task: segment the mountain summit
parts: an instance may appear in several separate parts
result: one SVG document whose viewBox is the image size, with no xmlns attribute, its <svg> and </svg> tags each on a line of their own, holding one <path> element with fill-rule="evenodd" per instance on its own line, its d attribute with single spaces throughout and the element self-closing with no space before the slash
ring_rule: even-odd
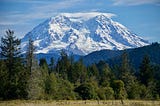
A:
<svg viewBox="0 0 160 106">
<path fill-rule="evenodd" d="M 117 50 L 121 50 L 129 48 L 134 48 L 144 46 L 149 44 L 148 41 L 144 40 L 133 33 L 126 28 L 126 27 L 119 23 L 112 20 L 111 17 L 115 14 L 107 13 L 92 12 L 90 13 L 62 13 L 48 19 L 44 22 L 35 27 L 34 29 L 27 34 L 26 34 L 22 40 L 22 47 L 25 52 L 28 41 L 28 39 L 30 36 L 33 40 L 36 47 L 36 53 L 57 53 L 62 49 L 66 51 L 67 53 L 71 54 L 82 55 L 86 55 L 94 51 L 98 51 L 104 49 Z"/>
</svg>

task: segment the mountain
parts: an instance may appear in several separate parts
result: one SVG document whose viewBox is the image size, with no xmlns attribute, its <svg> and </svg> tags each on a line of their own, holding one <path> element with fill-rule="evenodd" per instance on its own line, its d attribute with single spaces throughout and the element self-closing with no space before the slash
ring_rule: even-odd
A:
<svg viewBox="0 0 160 106">
<path fill-rule="evenodd" d="M 121 55 L 125 52 L 127 53 L 131 64 L 136 68 L 138 68 L 142 60 L 145 55 L 148 55 L 150 59 L 152 64 L 160 64 L 160 44 L 156 43 L 153 43 L 153 44 L 146 46 L 141 47 L 132 49 L 120 50 L 114 51 L 116 50 L 104 50 L 93 52 L 83 57 L 83 60 L 86 65 L 90 65 L 94 63 L 98 63 L 100 61 L 104 61 L 111 65 L 118 65 L 121 61 Z"/>
<path fill-rule="evenodd" d="M 112 20 L 111 17 L 115 14 L 107 13 L 92 12 L 90 13 L 62 13 L 48 19 L 44 22 L 35 27 L 33 30 L 26 34 L 22 40 L 22 47 L 21 47 L 24 53 L 26 50 L 27 45 L 28 41 L 28 38 L 31 37 L 34 42 L 34 44 L 36 47 L 36 53 L 56 53 L 56 54 L 63 49 L 64 50 L 69 54 L 82 55 L 86 55 L 94 51 L 97 51 L 105 49 L 116 50 L 121 50 L 129 48 L 135 48 L 147 45 L 149 44 L 148 41 L 142 39 L 132 32 L 127 29 L 126 27 L 119 23 Z"/>
</svg>

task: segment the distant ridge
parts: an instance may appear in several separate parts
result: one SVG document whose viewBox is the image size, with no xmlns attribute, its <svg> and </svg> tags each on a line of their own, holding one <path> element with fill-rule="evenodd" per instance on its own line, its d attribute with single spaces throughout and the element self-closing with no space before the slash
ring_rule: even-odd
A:
<svg viewBox="0 0 160 106">
<path fill-rule="evenodd" d="M 152 64 L 160 64 L 160 44 L 156 43 L 153 43 L 153 44 L 146 46 L 133 49 L 119 50 L 116 51 L 112 50 L 103 50 L 94 52 L 87 55 L 83 57 L 83 60 L 86 65 L 90 65 L 94 63 L 97 63 L 102 60 L 103 61 L 104 61 L 111 65 L 115 65 L 120 63 L 121 59 L 121 55 L 125 52 L 128 54 L 130 62 L 134 67 L 138 68 L 140 63 L 141 63 L 142 60 L 145 55 L 148 55 L 150 59 Z"/>
</svg>

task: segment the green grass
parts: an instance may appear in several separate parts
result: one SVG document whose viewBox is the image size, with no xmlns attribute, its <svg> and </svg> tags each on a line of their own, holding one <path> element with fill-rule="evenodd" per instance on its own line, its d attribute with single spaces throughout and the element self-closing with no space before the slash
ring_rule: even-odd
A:
<svg viewBox="0 0 160 106">
<path fill-rule="evenodd" d="M 41 100 L 34 100 L 36 101 L 32 100 L 12 100 L 10 101 L 0 101 L 0 106 L 160 106 L 160 101 L 150 101 L 134 100 L 124 100 L 124 104 L 119 100 L 112 100 L 100 101 L 92 100 L 94 101 L 90 100 L 85 101 L 77 100 L 61 100 L 57 101 L 53 100 L 55 101 L 47 100 L 49 101 Z"/>
</svg>

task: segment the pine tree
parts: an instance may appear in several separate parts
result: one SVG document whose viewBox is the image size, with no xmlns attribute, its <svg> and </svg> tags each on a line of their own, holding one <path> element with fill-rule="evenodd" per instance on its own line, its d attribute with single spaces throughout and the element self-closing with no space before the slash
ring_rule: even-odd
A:
<svg viewBox="0 0 160 106">
<path fill-rule="evenodd" d="M 40 67 L 44 67 L 44 66 L 48 67 L 48 66 L 47 62 L 45 58 L 41 58 L 39 61 L 39 65 Z"/>
<path fill-rule="evenodd" d="M 33 63 L 35 61 L 34 57 L 35 59 L 34 54 L 35 48 L 33 44 L 33 41 L 30 37 L 29 39 L 28 46 L 26 54 L 27 68 L 27 69 L 29 72 L 31 74 Z"/>
<path fill-rule="evenodd" d="M 98 81 L 99 77 L 99 71 L 96 65 L 97 64 L 92 64 L 92 65 L 88 67 L 88 76 L 91 77 L 95 77 Z"/>
<path fill-rule="evenodd" d="M 148 98 L 154 99 L 152 98 L 157 98 L 156 95 L 158 96 L 157 93 L 157 88 L 156 88 L 158 84 L 156 81 L 156 79 L 154 79 L 154 72 L 153 68 L 154 69 L 151 64 L 150 61 L 150 59 L 148 55 L 145 55 L 143 58 L 142 63 L 140 65 L 140 70 L 139 75 L 141 83 L 145 85 L 146 89 L 146 95 L 143 97 Z"/>
<path fill-rule="evenodd" d="M 100 77 L 101 75 L 99 82 L 101 86 L 105 87 L 109 86 L 110 82 L 113 77 L 112 72 L 111 74 L 111 70 L 108 64 L 103 61 L 101 61 L 96 65 L 98 66 Z"/>
<path fill-rule="evenodd" d="M 104 86 L 109 86 L 111 80 L 113 75 L 112 75 L 110 67 L 106 64 L 103 68 L 102 71 L 100 82 L 101 85 Z"/>
<path fill-rule="evenodd" d="M 44 84 L 43 75 L 40 68 L 37 63 L 36 61 L 32 63 L 32 67 L 31 70 L 32 68 L 31 72 L 28 82 L 28 99 L 34 99 L 32 100 L 39 99 L 43 99 L 45 94 L 45 89 L 44 91 L 45 85 Z"/>
<path fill-rule="evenodd" d="M 140 72 L 139 72 L 141 83 L 142 83 L 147 86 L 149 82 L 153 81 L 153 71 L 151 66 L 149 57 L 146 55 L 145 55 L 140 66 Z"/>
<path fill-rule="evenodd" d="M 1 48 L 0 46 L 1 50 L 1 55 L 5 57 L 4 58 L 8 61 L 6 63 L 8 68 L 9 76 L 10 80 L 12 78 L 10 77 L 16 73 L 13 71 L 15 62 L 18 57 L 19 57 L 20 51 L 20 46 L 19 48 L 20 44 L 20 40 L 15 37 L 14 35 L 14 31 L 8 30 L 7 32 L 6 30 L 6 34 L 5 37 L 2 37 L 1 42 Z"/>
<path fill-rule="evenodd" d="M 27 63 L 26 67 L 27 65 L 27 70 L 29 74 L 28 83 L 27 81 L 28 87 L 27 85 L 28 98 L 31 99 L 40 99 L 44 98 L 45 90 L 44 91 L 45 86 L 43 72 L 41 68 L 39 67 L 38 63 L 35 58 L 34 54 L 35 48 L 33 44 L 34 43 L 30 37 L 29 39 L 28 46 L 26 54 L 26 59 Z"/>
<path fill-rule="evenodd" d="M 128 55 L 125 51 L 122 55 L 122 60 L 121 65 L 119 69 L 120 73 L 119 71 L 120 75 L 119 73 L 119 79 L 123 81 L 125 86 L 125 90 L 127 91 L 128 97 L 128 98 L 133 99 L 139 98 L 140 97 L 137 91 L 138 90 L 134 88 L 137 87 L 138 89 L 139 83 L 137 80 L 137 79 L 134 74 L 133 71 L 134 70 L 131 65 L 128 58 Z"/>
<path fill-rule="evenodd" d="M 15 37 L 17 36 L 14 36 L 14 31 L 8 30 L 7 32 L 6 30 L 6 34 L 1 40 L 1 54 L 4 58 L 6 66 L 7 74 L 8 74 L 7 77 L 8 80 L 5 82 L 7 83 L 5 87 L 6 91 L 5 92 L 5 99 L 9 99 L 24 98 L 26 97 L 27 93 L 25 88 L 26 88 L 26 76 L 24 67 L 22 63 L 22 60 L 20 56 L 20 40 Z"/>
<path fill-rule="evenodd" d="M 58 92 L 59 87 L 58 89 L 59 86 L 58 85 L 58 81 L 56 80 L 58 80 L 54 73 L 52 71 L 47 79 L 46 83 L 46 87 L 45 91 L 49 98 L 50 97 L 52 99 L 56 99 L 58 94 L 57 95 Z"/>
<path fill-rule="evenodd" d="M 0 82 L 0 100 L 6 99 L 7 97 L 7 92 L 6 88 L 9 81 L 8 80 L 8 74 L 6 69 L 7 69 L 6 65 L 4 61 L 5 60 L 0 60 L 0 79 L 1 77 Z"/>
<path fill-rule="evenodd" d="M 112 85 L 115 93 L 115 99 L 122 99 L 126 98 L 126 94 L 124 84 L 125 83 L 121 80 L 114 80 Z"/>
<path fill-rule="evenodd" d="M 120 73 L 119 71 L 120 75 L 119 73 L 119 78 L 125 82 L 123 83 L 127 83 L 129 77 L 131 77 L 132 71 L 132 70 L 131 66 L 129 62 L 128 55 L 125 51 L 122 55 L 122 59 L 120 68 L 119 69 Z"/>
<path fill-rule="evenodd" d="M 61 51 L 61 56 L 58 61 L 57 63 L 56 70 L 57 72 L 60 76 L 61 77 L 64 79 L 68 79 L 68 73 L 70 69 L 70 66 L 71 64 L 67 54 L 66 54 L 64 50 Z"/>
<path fill-rule="evenodd" d="M 54 72 L 55 64 L 54 63 L 54 59 L 55 58 L 51 57 L 49 67 L 49 74 L 53 72 Z"/>
</svg>

